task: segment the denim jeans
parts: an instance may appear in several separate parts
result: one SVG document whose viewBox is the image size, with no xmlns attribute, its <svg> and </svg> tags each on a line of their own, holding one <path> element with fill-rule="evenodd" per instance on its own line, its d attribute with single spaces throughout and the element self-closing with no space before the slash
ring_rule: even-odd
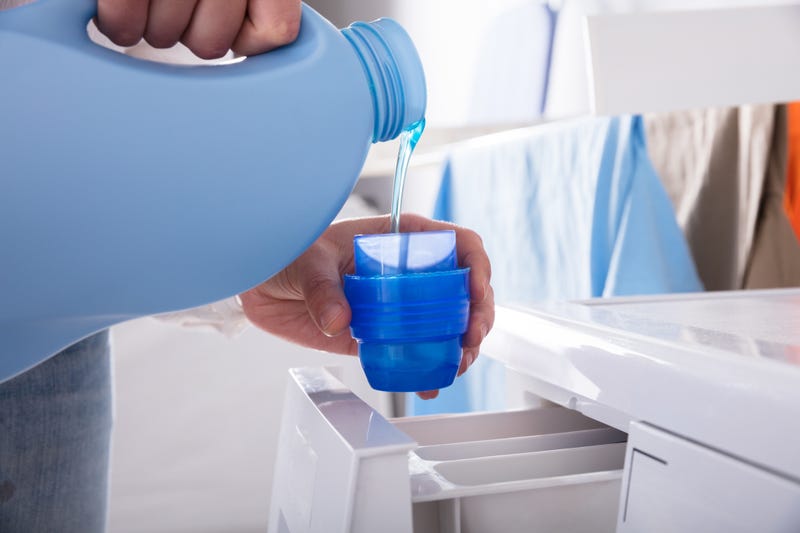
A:
<svg viewBox="0 0 800 533">
<path fill-rule="evenodd" d="M 111 365 L 108 332 L 104 331 L 77 343 L 23 374 L 0 385 L 0 533 L 94 533 L 104 531 L 106 523 L 112 407 Z"/>
</svg>

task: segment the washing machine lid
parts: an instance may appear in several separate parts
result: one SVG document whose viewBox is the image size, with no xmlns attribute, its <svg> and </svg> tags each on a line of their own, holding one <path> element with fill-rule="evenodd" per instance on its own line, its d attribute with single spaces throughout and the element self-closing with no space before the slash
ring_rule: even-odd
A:
<svg viewBox="0 0 800 533">
<path fill-rule="evenodd" d="M 800 480 L 800 293 L 799 289 L 763 291 L 739 291 L 651 297 L 615 298 L 552 304 L 528 308 L 499 308 L 495 328 L 485 342 L 483 352 L 527 377 L 529 389 L 539 395 L 626 431 L 631 420 L 644 422 Z"/>
</svg>

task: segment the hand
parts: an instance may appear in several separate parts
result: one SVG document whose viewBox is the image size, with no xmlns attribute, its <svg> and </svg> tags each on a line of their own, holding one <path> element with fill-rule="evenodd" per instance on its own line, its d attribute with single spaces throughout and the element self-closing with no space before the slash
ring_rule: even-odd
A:
<svg viewBox="0 0 800 533">
<path fill-rule="evenodd" d="M 297 259 L 283 270 L 264 283 L 240 295 L 245 314 L 253 324 L 264 330 L 297 344 L 336 353 L 357 355 L 357 344 L 347 332 L 351 317 L 351 312 L 342 288 L 342 275 L 354 273 L 353 238 L 356 234 L 376 234 L 389 232 L 389 217 L 376 217 L 344 220 L 333 224 Z M 468 329 L 462 338 L 462 357 L 458 375 L 462 374 L 477 358 L 481 342 L 492 327 L 494 320 L 494 297 L 490 282 L 490 264 L 480 238 L 475 232 L 449 223 L 434 221 L 417 215 L 405 214 L 401 217 L 401 232 L 412 232 L 449 229 L 455 229 L 459 266 L 470 267 L 470 289 L 471 299 Z M 424 399 L 436 397 L 439 391 L 425 391 L 418 393 Z"/>
<path fill-rule="evenodd" d="M 143 38 L 152 46 L 158 48 L 168 48 L 180 41 L 188 47 L 194 54 L 203 59 L 214 59 L 222 57 L 231 49 L 239 55 L 255 55 L 293 42 L 298 35 L 301 17 L 301 0 L 98 0 L 97 26 L 99 30 L 119 46 L 133 46 Z"/>
</svg>

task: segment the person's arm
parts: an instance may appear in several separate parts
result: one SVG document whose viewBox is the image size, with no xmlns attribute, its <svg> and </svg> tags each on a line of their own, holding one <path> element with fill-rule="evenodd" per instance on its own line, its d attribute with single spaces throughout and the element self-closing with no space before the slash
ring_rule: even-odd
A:
<svg viewBox="0 0 800 533">
<path fill-rule="evenodd" d="M 0 0 L 0 11 L 17 7 L 31 2 L 35 0 Z"/>
<path fill-rule="evenodd" d="M 293 42 L 299 32 L 301 16 L 301 0 L 98 0 L 97 27 L 118 46 L 133 46 L 143 39 L 156 48 L 169 48 L 180 41 L 201 59 L 214 59 L 222 57 L 231 49 L 238 55 L 256 55 Z"/>
</svg>

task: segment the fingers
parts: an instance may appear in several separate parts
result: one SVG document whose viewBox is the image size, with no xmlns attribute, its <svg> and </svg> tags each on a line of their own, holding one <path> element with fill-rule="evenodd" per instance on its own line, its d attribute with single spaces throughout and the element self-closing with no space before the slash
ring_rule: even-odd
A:
<svg viewBox="0 0 800 533">
<path fill-rule="evenodd" d="M 476 232 L 451 223 L 433 220 L 419 215 L 409 213 L 401 215 L 401 232 L 416 232 L 449 229 L 454 230 L 456 234 L 458 261 L 460 266 L 470 268 L 470 296 L 473 303 L 485 301 L 490 293 L 491 267 L 489 258 L 484 248 L 482 240 Z M 389 216 L 384 216 L 345 220 L 334 224 L 331 228 L 335 231 L 336 239 L 342 241 L 349 239 L 348 245 L 352 245 L 352 236 L 359 233 L 387 233 L 389 229 Z"/>
<path fill-rule="evenodd" d="M 462 355 L 462 357 L 457 374 L 457 377 L 459 377 L 465 373 L 470 366 L 474 363 L 478 356 L 478 352 L 474 350 L 470 350 L 464 349 Z"/>
<path fill-rule="evenodd" d="M 419 397 L 424 400 L 428 400 L 436 398 L 439 394 L 439 390 L 434 390 L 430 391 L 421 391 L 416 393 L 418 397 Z"/>
<path fill-rule="evenodd" d="M 328 336 L 336 336 L 344 332 L 350 324 L 351 312 L 342 287 L 339 267 L 338 256 L 327 249 L 321 243 L 311 247 L 296 263 L 292 275 L 299 288 L 308 309 L 309 314 L 320 330 Z"/>
<path fill-rule="evenodd" d="M 98 29 L 117 45 L 126 47 L 135 45 L 141 40 L 144 34 L 147 21 L 149 0 L 98 0 L 97 23 Z"/>
<path fill-rule="evenodd" d="M 470 305 L 470 312 L 468 328 L 462 339 L 462 345 L 465 349 L 478 349 L 481 343 L 493 326 L 495 317 L 493 289 L 489 286 L 486 298 L 480 302 L 473 301 Z"/>
<path fill-rule="evenodd" d="M 169 48 L 175 45 L 180 40 L 190 23 L 197 0 L 150 0 L 150 4 L 144 38 L 149 44 L 156 48 Z"/>
<path fill-rule="evenodd" d="M 255 55 L 293 42 L 299 33 L 302 9 L 301 0 L 222 0 L 98 0 L 98 10 L 97 21 L 98 29 L 118 45 L 127 47 L 137 44 L 143 37 L 155 48 L 168 48 L 181 41 L 197 56 L 204 59 L 216 59 L 222 57 L 232 48 L 240 55 Z"/>
<path fill-rule="evenodd" d="M 195 8 L 189 25 L 182 37 L 182 41 L 194 54 L 203 59 L 216 59 L 224 56 L 231 48 L 239 32 L 246 13 L 247 4 L 246 0 L 199 0 Z"/>
<path fill-rule="evenodd" d="M 491 267 L 489 258 L 484 248 L 482 240 L 477 233 L 469 229 L 449 223 L 431 220 L 417 215 L 409 214 L 404 214 L 401 218 L 402 231 L 426 231 L 444 229 L 453 229 L 456 234 L 458 261 L 460 266 L 470 268 L 470 295 L 472 303 L 478 303 L 486 300 L 490 293 Z"/>
<path fill-rule="evenodd" d="M 494 300 L 494 293 L 490 283 L 491 279 L 491 266 L 481 238 L 474 231 L 449 223 L 433 220 L 414 214 L 404 214 L 401 218 L 401 232 L 413 232 L 448 229 L 454 230 L 456 234 L 458 259 L 460 266 L 470 268 L 470 316 L 467 330 L 462 338 L 463 353 L 459 372 L 459 376 L 477 359 L 482 342 L 493 326 L 495 317 Z M 389 218 L 385 216 L 346 220 L 334 224 L 331 228 L 336 241 L 343 243 L 351 247 L 353 235 L 359 233 L 384 233 L 389 231 Z"/>
<path fill-rule="evenodd" d="M 458 375 L 463 374 L 475 361 L 479 354 L 481 344 L 486 337 L 493 326 L 495 317 L 494 298 L 494 293 L 490 285 L 487 289 L 487 294 L 484 300 L 480 302 L 472 302 L 470 308 L 470 315 L 468 328 L 462 339 L 462 345 L 463 351 L 461 364 Z"/>
<path fill-rule="evenodd" d="M 232 47 L 235 53 L 247 56 L 262 53 L 293 42 L 299 33 L 301 17 L 301 0 L 249 0 L 247 7 L 247 16 Z"/>
<path fill-rule="evenodd" d="M 451 229 L 455 231 L 456 235 L 458 264 L 462 267 L 470 267 L 470 296 L 472 302 L 483 302 L 489 294 L 491 273 L 491 267 L 489 258 L 485 250 L 481 237 L 474 231 L 457 225 L 440 222 L 428 221 L 421 217 L 422 221 L 410 220 L 410 224 L 420 225 L 422 229 L 414 231 L 425 231 L 437 229 Z"/>
<path fill-rule="evenodd" d="M 470 268 L 470 297 L 472 303 L 479 303 L 485 301 L 489 296 L 491 292 L 490 282 L 491 278 L 491 267 L 489 258 L 483 246 L 482 239 L 474 231 L 462 228 L 456 231 L 457 237 L 457 250 L 459 265 Z"/>
</svg>

